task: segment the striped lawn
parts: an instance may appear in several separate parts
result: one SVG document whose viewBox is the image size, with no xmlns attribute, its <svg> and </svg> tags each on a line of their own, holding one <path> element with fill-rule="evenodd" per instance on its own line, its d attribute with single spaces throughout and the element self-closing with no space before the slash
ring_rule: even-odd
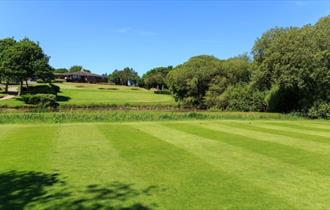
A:
<svg viewBox="0 0 330 210">
<path fill-rule="evenodd" d="M 161 209 L 307 209 L 330 209 L 330 123 L 323 121 L 244 121 L 224 120 L 222 121 L 182 121 L 156 122 L 55 124 L 21 125 L 0 125 L 0 210 L 9 209 Z"/>
</svg>

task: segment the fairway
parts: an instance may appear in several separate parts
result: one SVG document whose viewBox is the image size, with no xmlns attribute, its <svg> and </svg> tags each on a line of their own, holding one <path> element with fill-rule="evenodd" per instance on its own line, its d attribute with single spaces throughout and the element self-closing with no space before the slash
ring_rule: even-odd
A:
<svg viewBox="0 0 330 210">
<path fill-rule="evenodd" d="M 117 105 L 171 105 L 175 104 L 173 97 L 169 95 L 155 94 L 154 91 L 136 87 L 131 87 L 114 85 L 102 84 L 74 83 L 59 83 L 55 85 L 59 85 L 61 92 L 57 95 L 59 95 L 59 105 L 94 106 Z M 15 106 L 20 106 L 25 105 L 23 101 L 19 100 L 19 97 L 8 100 L 4 100 L 0 101 L 0 105 Z"/>
<path fill-rule="evenodd" d="M 195 121 L 184 121 L 102 123 L 38 124 L 5 124 L 0 126 L 0 209 L 175 209 L 329 209 L 330 203 L 330 124 L 325 121 L 315 121 L 299 120 L 293 121 L 265 120 L 239 120 Z"/>
<path fill-rule="evenodd" d="M 173 104 L 174 100 L 172 96 L 168 95 L 162 95 L 154 94 L 154 92 L 142 88 L 134 87 L 121 86 L 111 85 L 87 84 L 71 83 L 64 83 L 59 85 L 61 89 L 60 97 L 61 96 L 69 97 L 69 100 L 60 102 L 60 104 L 68 104 L 87 105 L 91 105 L 114 104 L 119 105 L 130 104 L 134 105 L 139 104 L 139 105 L 166 104 Z"/>
</svg>

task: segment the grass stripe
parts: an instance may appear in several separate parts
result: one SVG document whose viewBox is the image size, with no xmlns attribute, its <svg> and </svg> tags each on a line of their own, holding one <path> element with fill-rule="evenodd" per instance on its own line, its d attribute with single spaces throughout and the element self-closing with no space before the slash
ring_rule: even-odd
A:
<svg viewBox="0 0 330 210">
<path fill-rule="evenodd" d="M 51 159 L 52 171 L 56 171 L 59 175 L 60 179 L 65 182 L 64 186 L 57 185 L 47 189 L 48 195 L 55 197 L 45 202 L 37 202 L 33 209 L 115 209 L 147 209 L 145 204 L 139 201 L 140 194 L 144 194 L 148 193 L 146 188 L 140 189 L 135 186 L 130 165 L 125 159 L 121 158 L 118 152 L 110 143 L 98 125 L 88 124 L 72 124 L 70 125 L 59 125 L 58 134 L 54 146 Z"/>
<path fill-rule="evenodd" d="M 264 141 L 273 142 L 302 149 L 307 151 L 326 155 L 330 153 L 330 145 L 320 143 L 301 139 L 289 137 L 290 136 L 271 134 L 266 132 L 258 131 L 230 126 L 231 125 L 226 125 L 226 122 L 217 121 L 213 122 L 208 121 L 210 122 L 205 122 L 206 125 L 211 129 L 229 133 L 233 133 L 241 135 L 245 137 L 251 138 Z"/>
<path fill-rule="evenodd" d="M 158 202 L 159 209 L 237 209 L 241 208 L 246 209 L 294 209 L 294 207 L 289 205 L 281 200 L 248 183 L 217 169 L 213 166 L 206 163 L 198 157 L 186 151 L 156 137 L 144 131 L 149 125 L 144 125 L 130 124 L 131 128 L 124 125 L 118 126 L 110 132 L 109 138 L 121 153 L 121 157 L 126 157 L 127 161 L 131 162 L 139 176 L 154 184 L 161 184 L 167 189 L 162 194 L 162 198 Z M 163 134 L 159 132 L 157 136 Z"/>
<path fill-rule="evenodd" d="M 231 145 L 240 147 L 253 152 L 275 158 L 286 163 L 292 164 L 313 172 L 319 173 L 321 175 L 330 175 L 330 165 L 328 164 L 330 161 L 330 155 L 322 155 L 314 153 L 309 152 L 289 146 L 284 145 L 271 142 L 260 141 L 255 139 L 246 137 L 242 138 L 242 136 L 238 134 L 233 134 L 214 130 L 210 129 L 202 123 L 198 125 L 195 125 L 191 123 L 187 124 L 182 123 L 180 124 L 170 123 L 165 125 L 170 127 L 184 132 L 203 137 L 220 141 Z"/>
<path fill-rule="evenodd" d="M 330 139 L 325 137 L 307 134 L 298 133 L 290 131 L 285 131 L 277 129 L 267 128 L 262 127 L 258 126 L 258 123 L 254 122 L 243 122 L 233 121 L 229 121 L 227 122 L 223 122 L 223 123 L 231 126 L 236 127 L 242 128 L 255 131 L 261 131 L 267 133 L 278 135 L 286 136 L 298 139 L 302 139 L 308 141 L 313 141 L 328 144 L 330 143 Z"/>
<path fill-rule="evenodd" d="M 16 127 L 11 126 L 1 125 L 0 128 L 0 135 L 1 133 L 0 137 L 0 141 L 3 140 L 5 140 L 9 134 L 15 132 L 13 131 Z"/>
<path fill-rule="evenodd" d="M 323 131 L 330 132 L 330 123 L 328 122 L 320 123 L 322 122 L 306 121 L 271 121 L 273 122 L 268 122 L 275 125 L 279 123 L 280 124 L 284 124 L 288 126 L 288 127 L 303 128 L 303 129 L 306 128 L 312 130 L 319 131 Z"/>
<path fill-rule="evenodd" d="M 46 126 L 42 129 L 38 126 L 24 126 L 22 127 L 16 127 L 8 130 L 6 134 L 2 137 L 0 149 L 0 170 L 37 170 L 41 171 L 49 169 L 49 155 L 51 151 L 58 127 L 54 126 Z"/>
<path fill-rule="evenodd" d="M 223 171 L 225 171 L 234 177 L 238 177 L 249 182 L 254 186 L 258 186 L 276 197 L 280 197 L 294 206 L 299 209 L 327 209 L 330 204 L 330 181 L 329 177 L 319 175 L 302 169 L 283 162 L 236 147 L 227 144 L 193 135 L 164 126 L 153 124 L 138 124 L 140 129 L 163 140 L 186 150 L 199 157 L 208 163 L 213 165 Z"/>
<path fill-rule="evenodd" d="M 287 124 L 278 123 L 274 124 L 268 123 L 258 123 L 259 128 L 260 127 L 276 129 L 285 131 L 289 131 L 303 134 L 319 136 L 327 138 L 330 140 L 330 132 L 318 131 L 312 130 L 305 128 L 297 128 L 290 126 L 285 125 Z"/>
<path fill-rule="evenodd" d="M 98 128 L 96 125 L 89 124 L 73 125 L 61 125 L 56 143 L 55 153 L 53 153 L 53 169 L 67 175 L 67 179 L 72 184 L 82 185 L 107 183 L 113 181 L 121 181 L 121 179 L 129 177 L 129 173 L 127 165 L 118 155 L 116 151 L 109 143 L 107 139 Z"/>
</svg>

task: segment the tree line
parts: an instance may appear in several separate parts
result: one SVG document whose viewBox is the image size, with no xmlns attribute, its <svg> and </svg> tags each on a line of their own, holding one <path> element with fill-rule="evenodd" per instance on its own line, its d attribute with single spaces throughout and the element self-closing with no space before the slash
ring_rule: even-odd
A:
<svg viewBox="0 0 330 210">
<path fill-rule="evenodd" d="M 193 57 L 186 62 L 174 68 L 167 77 L 167 84 L 178 102 L 189 106 L 236 111 L 298 112 L 307 114 L 312 117 L 323 117 L 330 118 L 330 16 L 321 18 L 315 25 L 306 25 L 301 27 L 274 28 L 265 32 L 255 43 L 252 49 L 252 58 L 241 56 L 225 60 L 206 55 Z"/>
<path fill-rule="evenodd" d="M 115 70 L 107 76 L 109 82 L 118 85 L 131 85 L 170 91 L 178 103 L 183 106 L 234 111 L 257 111 L 280 112 L 286 113 L 291 112 L 298 112 L 307 114 L 312 117 L 320 117 L 330 118 L 330 16 L 321 18 L 315 25 L 308 24 L 302 27 L 273 28 L 265 32 L 256 41 L 251 51 L 251 55 L 245 54 L 227 59 L 221 59 L 208 55 L 194 56 L 182 64 L 176 66 L 158 67 L 148 70 L 141 78 L 134 69 L 127 67 L 120 70 Z M 36 77 L 48 81 L 52 79 L 53 72 L 58 73 L 81 71 L 91 72 L 78 65 L 73 66 L 69 69 L 54 69 L 48 65 L 49 58 L 42 50 L 38 44 L 28 39 L 17 41 L 11 38 L 0 40 L 0 79 L 5 82 L 7 88 L 10 81 L 19 81 L 21 88 L 24 81 Z"/>
</svg>

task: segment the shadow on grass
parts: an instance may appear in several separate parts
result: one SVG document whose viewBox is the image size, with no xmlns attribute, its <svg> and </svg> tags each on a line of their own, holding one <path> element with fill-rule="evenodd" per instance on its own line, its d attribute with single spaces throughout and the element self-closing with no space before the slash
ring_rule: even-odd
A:
<svg viewBox="0 0 330 210">
<path fill-rule="evenodd" d="M 18 210 L 22 209 L 30 203 L 33 202 L 38 202 L 42 200 L 52 199 L 56 199 L 61 197 L 58 193 L 51 196 L 47 195 L 46 188 L 58 184 L 65 184 L 58 178 L 58 174 L 47 174 L 40 172 L 28 172 L 8 171 L 10 172 L 0 173 L 0 210 Z M 60 196 L 60 197 L 53 197 L 55 196 Z"/>
<path fill-rule="evenodd" d="M 57 95 L 56 98 L 56 100 L 60 102 L 69 101 L 71 98 L 72 97 L 64 96 Z"/>
<path fill-rule="evenodd" d="M 142 197 L 151 195 L 157 191 L 158 187 L 154 186 L 150 186 L 144 189 L 136 189 L 133 184 L 128 184 L 120 182 L 112 182 L 107 185 L 89 185 L 79 189 L 71 187 L 64 181 L 59 178 L 59 174 L 55 173 L 51 174 L 47 174 L 42 172 L 35 172 L 31 171 L 27 172 L 10 171 L 0 174 L 0 210 L 22 210 L 28 207 L 34 210 L 34 207 L 51 210 L 59 209 L 76 210 L 94 210 L 98 209 L 111 210 L 149 210 L 157 206 L 154 204 L 145 204 L 139 201 Z"/>
</svg>

